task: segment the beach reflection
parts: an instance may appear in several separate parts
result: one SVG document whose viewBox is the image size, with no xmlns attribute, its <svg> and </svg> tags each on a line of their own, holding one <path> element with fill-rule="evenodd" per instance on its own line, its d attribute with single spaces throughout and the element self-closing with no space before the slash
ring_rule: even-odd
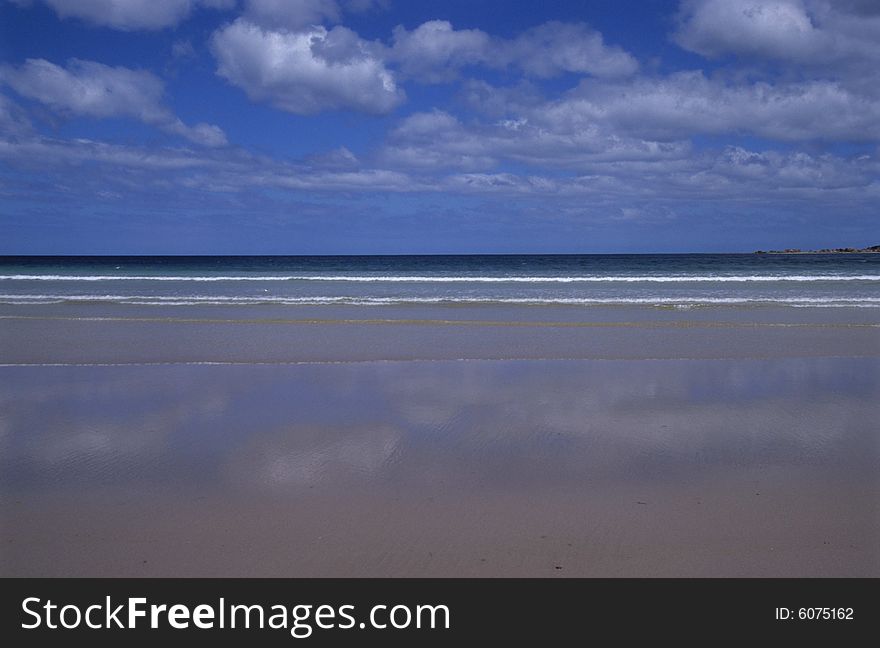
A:
<svg viewBox="0 0 880 648">
<path fill-rule="evenodd" d="M 880 363 L 876 359 L 590 361 L 421 362 L 275 366 L 10 367 L 0 369 L 0 483 L 5 492 L 111 485 L 138 490 L 181 485 L 246 492 L 266 490 L 276 494 L 323 486 L 411 488 L 537 488 L 638 478 L 660 480 L 695 479 L 708 471 L 770 465 L 808 465 L 818 467 L 876 470 L 879 455 L 874 423 L 880 414 Z"/>
</svg>

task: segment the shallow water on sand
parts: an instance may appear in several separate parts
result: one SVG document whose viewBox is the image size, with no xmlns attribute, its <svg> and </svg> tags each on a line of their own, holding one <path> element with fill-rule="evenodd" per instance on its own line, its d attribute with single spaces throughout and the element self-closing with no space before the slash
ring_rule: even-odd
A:
<svg viewBox="0 0 880 648">
<path fill-rule="evenodd" d="M 0 367 L 0 574 L 5 575 L 743 575 L 880 575 L 880 439 L 880 360 L 873 358 L 779 358 L 758 360 L 554 360 L 390 362 L 272 366 Z"/>
</svg>

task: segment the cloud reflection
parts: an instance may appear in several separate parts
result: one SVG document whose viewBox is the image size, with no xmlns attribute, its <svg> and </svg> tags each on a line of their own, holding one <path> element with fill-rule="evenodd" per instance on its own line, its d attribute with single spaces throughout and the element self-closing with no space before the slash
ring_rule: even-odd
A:
<svg viewBox="0 0 880 648">
<path fill-rule="evenodd" d="M 443 483 L 448 487 L 506 488 L 515 483 L 536 487 L 643 476 L 647 479 L 697 478 L 708 470 L 737 470 L 756 465 L 877 466 L 878 448 L 870 430 L 880 414 L 880 363 L 875 359 L 824 359 L 735 360 L 432 362 L 284 366 L 0 368 L 0 445 L 0 484 L 4 490 L 24 488 L 61 489 L 75 484 L 147 487 L 187 483 L 244 491 L 266 489 L 274 492 L 320 485 L 409 487 Z"/>
</svg>

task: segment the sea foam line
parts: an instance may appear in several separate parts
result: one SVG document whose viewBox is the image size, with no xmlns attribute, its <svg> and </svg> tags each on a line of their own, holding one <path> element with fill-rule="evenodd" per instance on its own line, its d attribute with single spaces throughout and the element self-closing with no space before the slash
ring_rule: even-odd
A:
<svg viewBox="0 0 880 648">
<path fill-rule="evenodd" d="M 264 296 L 158 296 L 144 295 L 66 295 L 0 294 L 0 303 L 15 305 L 100 302 L 136 305 L 163 305 L 167 306 L 190 305 L 322 305 L 330 304 L 367 305 L 424 304 L 496 304 L 575 305 L 632 304 L 636 305 L 699 304 L 780 304 L 813 306 L 880 306 L 880 297 L 825 298 L 756 296 L 752 297 L 637 297 L 630 298 L 526 297 L 466 297 L 462 296 L 410 297 L 326 296 L 304 297 Z"/>
<path fill-rule="evenodd" d="M 145 275 L 50 275 L 16 274 L 12 275 L 0 275 L 0 280 L 13 281 L 76 281 L 85 282 L 108 281 L 162 281 L 169 282 L 298 281 L 420 283 L 569 283 L 592 282 L 657 282 L 661 283 L 692 282 L 781 282 L 850 281 L 880 281 L 880 275 L 657 275 L 643 275 L 637 276 L 621 275 L 547 276 L 471 276 L 389 275 L 259 275 L 245 276 L 241 275 L 225 276 Z"/>
</svg>

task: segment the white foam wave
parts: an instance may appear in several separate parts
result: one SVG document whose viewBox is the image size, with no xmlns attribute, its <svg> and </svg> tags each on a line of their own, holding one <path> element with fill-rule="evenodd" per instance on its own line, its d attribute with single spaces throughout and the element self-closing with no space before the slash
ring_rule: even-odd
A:
<svg viewBox="0 0 880 648">
<path fill-rule="evenodd" d="M 274 296 L 163 296 L 141 295 L 6 295 L 0 294 L 0 304 L 54 304 L 67 302 L 80 303 L 96 302 L 141 305 L 183 306 L 188 305 L 310 305 L 340 304 L 353 305 L 460 304 L 585 305 L 714 305 L 782 304 L 798 306 L 845 306 L 880 307 L 880 298 L 866 297 L 842 298 L 776 297 L 767 296 L 745 297 L 651 297 L 616 298 L 520 297 L 469 297 L 463 296 L 441 297 L 381 297 L 347 296 L 292 297 Z"/>
<path fill-rule="evenodd" d="M 571 276 L 490 276 L 394 275 L 246 275 L 214 276 L 158 275 L 64 275 L 17 274 L 13 275 L 0 275 L 0 281 L 77 281 L 81 282 L 120 281 L 205 282 L 227 282 L 246 281 L 255 282 L 300 281 L 351 282 L 366 283 L 382 282 L 395 283 L 551 283 L 612 282 L 635 283 L 649 282 L 666 283 L 715 282 L 807 282 L 830 281 L 880 281 L 880 275 L 846 275 L 842 274 L 808 275 L 597 275 Z"/>
</svg>

